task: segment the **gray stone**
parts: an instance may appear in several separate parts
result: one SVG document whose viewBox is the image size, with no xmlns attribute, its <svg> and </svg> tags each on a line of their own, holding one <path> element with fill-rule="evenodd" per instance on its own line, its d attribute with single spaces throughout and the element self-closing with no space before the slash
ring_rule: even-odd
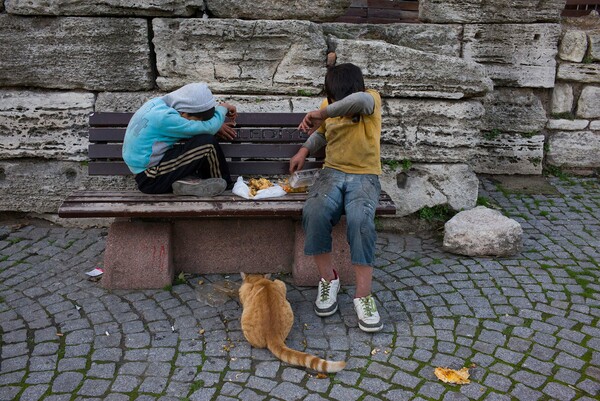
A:
<svg viewBox="0 0 600 401">
<path fill-rule="evenodd" d="M 29 18 L 6 15 L 0 15 L 0 43 L 11 43 L 11 51 L 4 54 L 0 61 L 0 86 L 26 86 L 61 89 L 114 90 L 139 90 L 153 88 L 153 75 L 150 63 L 150 50 L 147 37 L 148 31 L 148 22 L 143 19 L 133 19 L 72 17 L 58 18 Z M 33 53 L 35 62 L 31 62 Z"/>
<path fill-rule="evenodd" d="M 203 81 L 210 82 L 212 91 L 218 93 L 292 94 L 303 93 L 319 94 L 325 72 L 325 54 L 327 47 L 320 27 L 314 23 L 299 21 L 271 21 L 267 20 L 253 21 L 234 20 L 164 19 L 153 19 L 154 36 L 153 41 L 156 50 L 158 74 L 157 83 L 162 90 L 170 90 L 194 81 Z"/>
<path fill-rule="evenodd" d="M 392 170 L 385 165 L 381 180 L 382 188 L 390 195 L 397 205 L 397 215 L 404 216 L 411 214 L 426 206 L 431 207 L 438 205 L 446 205 L 456 211 L 473 208 L 476 203 L 478 192 L 478 180 L 475 174 L 467 164 L 415 164 L 407 171 L 401 171 L 403 168 Z"/>
<path fill-rule="evenodd" d="M 493 80 L 495 85 L 514 87 L 533 87 L 550 88 L 554 87 L 557 48 L 557 44 L 561 26 L 557 24 L 486 24 L 484 25 L 468 25 L 464 26 L 463 47 L 463 56 L 466 60 L 470 60 L 484 65 L 487 73 Z"/>
<path fill-rule="evenodd" d="M 529 0 L 516 3 L 502 0 L 490 0 L 486 1 L 476 0 L 419 0 L 419 19 L 424 22 L 447 23 L 465 23 L 482 22 L 487 23 L 526 22 L 559 21 L 561 13 L 564 7 L 564 1 L 558 0 L 545 0 L 537 1 Z"/>
<path fill-rule="evenodd" d="M 556 83 L 552 93 L 552 104 L 551 109 L 552 113 L 570 113 L 573 109 L 573 104 L 574 98 L 573 93 L 573 89 L 571 85 L 566 83 Z"/>
<path fill-rule="evenodd" d="M 547 158 L 548 163 L 555 166 L 574 167 L 600 167 L 600 160 L 598 157 L 600 150 L 600 133 L 589 131 L 567 132 L 561 131 L 550 133 L 548 141 L 549 147 Z"/>
<path fill-rule="evenodd" d="M 126 2 L 115 0 L 106 0 L 100 3 L 84 2 L 75 2 L 67 0 L 11 0 L 7 5 L 7 11 L 12 14 L 27 15 L 42 15 L 46 16 L 50 15 L 93 16 L 192 16 L 199 10 L 203 10 L 204 6 L 202 1 L 194 0 L 174 1 L 176 0 L 161 0 Z"/>
<path fill-rule="evenodd" d="M 519 89 L 499 88 L 485 96 L 483 104 L 485 109 L 482 127 L 484 131 L 499 131 L 503 133 L 512 132 L 529 134 L 527 135 L 539 134 L 545 126 L 547 121 L 546 113 L 541 100 L 531 89 Z"/>
<path fill-rule="evenodd" d="M 460 212 L 445 224 L 443 247 L 448 252 L 471 256 L 506 256 L 513 255 L 521 250 L 523 230 L 518 222 L 504 216 L 499 212 L 483 206 L 479 206 L 471 210 Z"/>
<path fill-rule="evenodd" d="M 337 63 L 344 63 L 349 62 L 360 66 L 363 72 L 366 86 L 379 90 L 386 97 L 422 97 L 452 99 L 459 99 L 482 95 L 490 91 L 493 86 L 491 81 L 487 76 L 483 67 L 477 63 L 460 58 L 433 54 L 387 43 L 383 41 L 349 40 L 344 39 L 330 38 L 329 43 L 334 48 L 337 55 Z M 371 61 L 377 59 L 377 64 Z"/>
<path fill-rule="evenodd" d="M 588 37 L 590 48 L 589 55 L 592 59 L 594 61 L 600 61 L 600 30 L 597 30 L 592 32 L 588 32 Z"/>
<path fill-rule="evenodd" d="M 594 121 L 590 122 L 590 126 L 589 128 L 594 131 L 596 131 L 600 130 L 600 120 L 596 121 Z"/>
<path fill-rule="evenodd" d="M 583 83 L 600 83 L 600 64 L 580 64 L 563 62 L 559 64 L 556 76 L 558 80 L 573 81 Z"/>
<path fill-rule="evenodd" d="M 550 119 L 552 120 L 548 120 L 546 127 L 551 130 L 570 131 L 580 131 L 588 127 L 590 122 L 587 120 L 572 120 L 562 119 L 554 120 Z"/>
<path fill-rule="evenodd" d="M 76 372 L 64 372 L 66 373 L 59 374 L 53 382 L 52 388 L 52 392 L 57 393 L 61 393 L 66 392 L 70 393 L 74 391 L 80 384 L 83 379 L 83 374 Z"/>
<path fill-rule="evenodd" d="M 363 24 L 329 23 L 322 25 L 323 33 L 340 39 L 379 40 L 395 45 L 406 47 L 416 50 L 447 56 L 460 57 L 461 53 L 461 45 L 462 25 L 412 24 Z"/>
<path fill-rule="evenodd" d="M 600 87 L 596 86 L 585 86 L 582 91 L 578 101 L 577 110 L 576 114 L 578 117 L 591 119 L 596 118 L 600 118 Z"/>
<path fill-rule="evenodd" d="M 259 0 L 250 2 L 235 0 L 207 0 L 206 3 L 208 11 L 218 18 L 233 19 L 268 20 L 308 20 L 317 22 L 320 21 L 331 21 L 344 14 L 351 2 L 350 0 L 302 0 L 291 2 L 275 2 L 267 0 Z"/>
<path fill-rule="evenodd" d="M 576 62 L 578 63 L 582 61 L 587 51 L 588 42 L 586 33 L 583 31 L 568 30 L 570 31 L 565 32 L 560 42 L 558 54 L 561 60 Z"/>
<path fill-rule="evenodd" d="M 4 133 L 0 138 L 0 153 L 3 158 L 34 157 L 50 159 L 55 158 L 66 160 L 83 160 L 87 151 L 88 142 L 87 135 L 88 115 L 93 111 L 94 101 L 94 95 L 90 93 L 74 92 L 49 92 L 14 90 L 0 91 L 0 130 Z"/>
</svg>

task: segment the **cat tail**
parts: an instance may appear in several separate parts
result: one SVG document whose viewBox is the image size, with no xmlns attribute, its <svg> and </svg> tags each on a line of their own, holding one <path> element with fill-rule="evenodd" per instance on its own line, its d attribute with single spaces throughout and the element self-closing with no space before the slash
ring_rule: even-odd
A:
<svg viewBox="0 0 600 401">
<path fill-rule="evenodd" d="M 276 357 L 283 361 L 292 365 L 301 366 L 309 368 L 319 372 L 330 373 L 334 373 L 342 370 L 346 365 L 346 361 L 333 361 L 325 360 L 313 355 L 295 350 L 288 347 L 283 343 L 278 342 L 274 344 L 270 343 L 266 346 Z"/>
</svg>

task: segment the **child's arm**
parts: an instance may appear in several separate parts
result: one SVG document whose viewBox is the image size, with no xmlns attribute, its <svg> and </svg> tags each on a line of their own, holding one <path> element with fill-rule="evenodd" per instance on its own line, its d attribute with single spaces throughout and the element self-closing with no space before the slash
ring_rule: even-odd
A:
<svg viewBox="0 0 600 401">
<path fill-rule="evenodd" d="M 224 123 L 226 113 L 228 112 L 228 108 L 221 106 L 216 106 L 214 115 L 211 119 L 204 121 L 189 120 L 181 116 L 174 110 L 170 113 L 167 116 L 162 123 L 163 132 L 167 135 L 178 138 L 189 138 L 201 134 L 206 134 L 215 135 Z"/>
<path fill-rule="evenodd" d="M 375 104 L 375 100 L 371 94 L 364 92 L 357 92 L 347 96 L 342 100 L 333 102 L 326 107 L 327 117 L 350 116 L 358 114 L 365 115 L 369 115 L 374 112 Z"/>
</svg>

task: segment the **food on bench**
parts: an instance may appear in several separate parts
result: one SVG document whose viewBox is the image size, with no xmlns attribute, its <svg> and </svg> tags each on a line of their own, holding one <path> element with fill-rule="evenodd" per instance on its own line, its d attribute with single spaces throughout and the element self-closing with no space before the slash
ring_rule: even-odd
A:
<svg viewBox="0 0 600 401">
<path fill-rule="evenodd" d="M 289 178 L 287 178 L 280 182 L 280 186 L 288 193 L 302 193 L 307 192 L 308 188 L 308 186 L 303 186 L 295 188 L 291 186 L 289 182 Z"/>
<path fill-rule="evenodd" d="M 248 185 L 250 189 L 250 197 L 254 197 L 259 190 L 265 189 L 270 187 L 274 185 L 273 184 L 272 182 L 265 178 L 258 178 L 260 179 L 251 178 Z"/>
</svg>

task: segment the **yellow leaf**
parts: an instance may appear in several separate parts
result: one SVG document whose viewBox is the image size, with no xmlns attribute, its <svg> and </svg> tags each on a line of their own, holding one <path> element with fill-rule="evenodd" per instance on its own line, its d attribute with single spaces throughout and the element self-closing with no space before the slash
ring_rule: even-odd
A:
<svg viewBox="0 0 600 401">
<path fill-rule="evenodd" d="M 437 367 L 434 372 L 437 378 L 442 381 L 446 383 L 457 384 L 466 384 L 471 382 L 468 379 L 470 375 L 467 368 L 465 367 L 459 370 L 455 370 L 447 368 Z"/>
<path fill-rule="evenodd" d="M 318 374 L 317 372 L 316 378 L 319 379 L 324 379 L 328 377 L 328 375 L 324 373 L 319 372 Z"/>
</svg>

